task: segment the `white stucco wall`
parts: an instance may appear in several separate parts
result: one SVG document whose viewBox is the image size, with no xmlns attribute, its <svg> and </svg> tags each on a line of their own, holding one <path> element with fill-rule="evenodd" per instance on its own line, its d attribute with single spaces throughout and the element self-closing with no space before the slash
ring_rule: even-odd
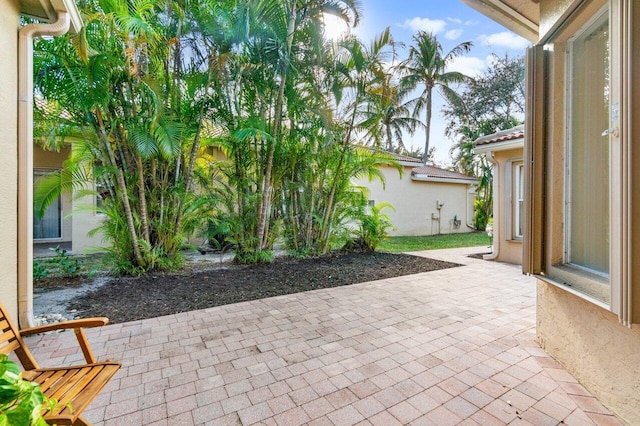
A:
<svg viewBox="0 0 640 426">
<path fill-rule="evenodd" d="M 473 194 L 469 194 L 471 187 L 466 184 L 417 181 L 411 179 L 411 167 L 404 167 L 404 175 L 400 178 L 397 169 L 393 167 L 382 167 L 381 171 L 385 177 L 386 187 L 378 180 L 370 182 L 365 179 L 354 180 L 354 184 L 369 188 L 369 200 L 374 200 L 376 204 L 383 202 L 390 202 L 396 210 L 387 209 L 383 210 L 390 218 L 396 229 L 388 233 L 393 236 L 412 236 L 469 232 L 473 230 L 465 225 L 472 222 L 473 208 Z M 454 215 L 461 221 L 460 226 L 456 228 L 453 223 Z M 436 206 L 438 202 L 445 203 L 439 212 Z M 441 217 L 439 225 L 438 220 L 432 219 L 433 215 Z"/>
<path fill-rule="evenodd" d="M 0 187 L 0 220 L 2 224 L 0 235 L 0 298 L 8 309 L 11 316 L 17 319 L 17 171 L 17 136 L 18 132 L 17 119 L 17 90 L 18 86 L 17 77 L 17 64 L 18 56 L 17 49 L 19 22 L 19 6 L 17 0 L 1 0 L 0 5 L 0 50 L 2 54 L 0 66 L 0 127 L 2 134 L 0 141 L 0 149 L 3 153 L 0 157 L 0 179 L 2 183 Z"/>
</svg>

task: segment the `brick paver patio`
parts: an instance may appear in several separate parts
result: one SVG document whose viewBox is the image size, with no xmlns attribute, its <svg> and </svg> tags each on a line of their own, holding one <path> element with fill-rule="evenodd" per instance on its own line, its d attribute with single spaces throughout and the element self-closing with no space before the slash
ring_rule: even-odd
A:
<svg viewBox="0 0 640 426">
<path fill-rule="evenodd" d="M 88 336 L 98 357 L 123 361 L 123 368 L 86 412 L 86 417 L 98 425 L 299 425 L 443 425 L 454 424 L 477 425 L 558 425 L 619 424 L 618 420 L 535 343 L 535 281 L 521 274 L 519 267 L 467 258 L 466 254 L 480 250 L 476 248 L 422 252 L 424 256 L 464 263 L 462 267 L 343 287 L 277 297 L 88 330 Z M 72 333 L 27 338 L 27 343 L 45 366 L 82 360 Z"/>
</svg>

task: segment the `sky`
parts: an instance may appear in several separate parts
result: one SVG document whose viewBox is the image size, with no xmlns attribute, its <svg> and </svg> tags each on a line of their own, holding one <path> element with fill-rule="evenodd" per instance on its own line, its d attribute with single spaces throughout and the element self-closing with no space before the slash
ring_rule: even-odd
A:
<svg viewBox="0 0 640 426">
<path fill-rule="evenodd" d="M 472 77 L 480 74 L 490 64 L 492 53 L 502 57 L 506 54 L 513 57 L 524 55 L 526 48 L 530 43 L 466 5 L 459 0 L 361 0 L 363 8 L 360 25 L 351 31 L 365 41 L 369 41 L 389 26 L 395 42 L 403 42 L 408 46 L 411 42 L 412 36 L 420 30 L 435 33 L 442 46 L 445 54 L 461 42 L 471 41 L 473 45 L 470 52 L 451 64 L 450 70 L 460 71 Z M 450 165 L 449 150 L 453 142 L 445 136 L 446 123 L 441 113 L 443 101 L 438 93 L 434 101 L 430 146 L 436 146 L 436 163 L 445 166 Z M 404 141 L 407 146 L 424 147 L 424 131 L 418 130 L 413 137 L 407 135 Z M 337 34 L 345 30 L 346 26 L 340 22 L 326 20 L 327 31 L 333 31 Z M 406 50 L 399 55 L 402 60 L 406 57 Z"/>
</svg>

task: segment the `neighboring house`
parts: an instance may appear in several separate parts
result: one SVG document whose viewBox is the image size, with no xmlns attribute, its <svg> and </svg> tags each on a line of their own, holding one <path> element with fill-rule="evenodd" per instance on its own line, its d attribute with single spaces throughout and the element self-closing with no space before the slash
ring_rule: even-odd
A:
<svg viewBox="0 0 640 426">
<path fill-rule="evenodd" d="M 4 55 L 0 65 L 0 98 L 2 106 L 0 110 L 0 127 L 4 133 L 0 143 L 5 154 L 0 161 L 0 178 L 4 184 L 0 187 L 0 216 L 2 220 L 2 235 L 0 239 L 0 293 L 2 301 L 7 307 L 10 315 L 18 319 L 21 327 L 27 327 L 33 324 L 32 303 L 32 266 L 33 212 L 32 208 L 33 166 L 32 118 L 33 111 L 32 68 L 32 38 L 42 36 L 56 36 L 71 30 L 78 31 L 83 24 L 77 9 L 72 0 L 1 0 L 0 5 L 0 49 Z M 21 15 L 36 17 L 49 24 L 27 25 L 21 28 L 20 23 Z"/>
<path fill-rule="evenodd" d="M 524 246 L 523 270 L 537 278 L 537 333 L 540 344 L 606 406 L 629 424 L 640 424 L 640 232 L 640 152 L 637 148 L 640 143 L 640 30 L 640 8 L 637 0 L 463 0 L 477 9 L 535 43 L 527 54 L 527 107 L 525 129 L 526 220 Z"/>
<path fill-rule="evenodd" d="M 388 232 L 393 236 L 413 236 L 469 232 L 473 230 L 473 206 L 477 181 L 474 177 L 428 165 L 424 165 L 420 159 L 396 154 L 392 154 L 404 169 L 401 177 L 397 168 L 392 166 L 383 166 L 379 168 L 384 178 L 384 183 L 377 180 L 357 179 L 352 182 L 369 190 L 369 203 L 374 204 L 389 202 L 395 210 L 384 208 L 383 213 L 387 214 L 396 229 Z"/>
<path fill-rule="evenodd" d="M 517 264 L 522 264 L 523 239 L 525 219 L 524 196 L 524 164 L 523 160 L 524 138 L 524 125 L 516 127 L 478 138 L 474 143 L 474 153 L 479 154 L 484 154 L 493 167 L 493 242 L 492 253 L 483 257 L 487 259 Z"/>
</svg>

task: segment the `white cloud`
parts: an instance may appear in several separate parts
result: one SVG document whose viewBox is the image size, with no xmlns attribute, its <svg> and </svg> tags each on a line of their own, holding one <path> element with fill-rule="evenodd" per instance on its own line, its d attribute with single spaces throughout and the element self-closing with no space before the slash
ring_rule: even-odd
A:
<svg viewBox="0 0 640 426">
<path fill-rule="evenodd" d="M 445 38 L 449 39 L 450 40 L 455 40 L 459 38 L 462 35 L 463 31 L 464 30 L 458 29 L 453 29 L 445 32 Z"/>
<path fill-rule="evenodd" d="M 464 22 L 461 19 L 448 17 L 447 20 L 449 20 L 449 21 L 457 24 L 461 24 Z"/>
<path fill-rule="evenodd" d="M 531 43 L 527 40 L 513 33 L 509 32 L 503 32 L 487 35 L 482 35 L 479 37 L 480 41 L 483 45 L 490 46 L 504 47 L 510 49 L 524 49 L 530 45 Z"/>
<path fill-rule="evenodd" d="M 488 58 L 484 60 L 480 58 L 476 57 L 462 56 L 464 57 L 457 57 L 453 59 L 447 68 L 447 71 L 455 71 L 460 72 L 465 75 L 471 77 L 476 77 L 480 75 L 485 70 L 487 66 L 487 62 Z"/>
<path fill-rule="evenodd" d="M 426 18 L 414 17 L 414 18 L 405 20 L 401 27 L 405 28 L 409 28 L 415 31 L 422 31 L 429 32 L 435 34 L 442 32 L 446 26 L 446 22 L 442 20 L 433 20 Z"/>
</svg>

